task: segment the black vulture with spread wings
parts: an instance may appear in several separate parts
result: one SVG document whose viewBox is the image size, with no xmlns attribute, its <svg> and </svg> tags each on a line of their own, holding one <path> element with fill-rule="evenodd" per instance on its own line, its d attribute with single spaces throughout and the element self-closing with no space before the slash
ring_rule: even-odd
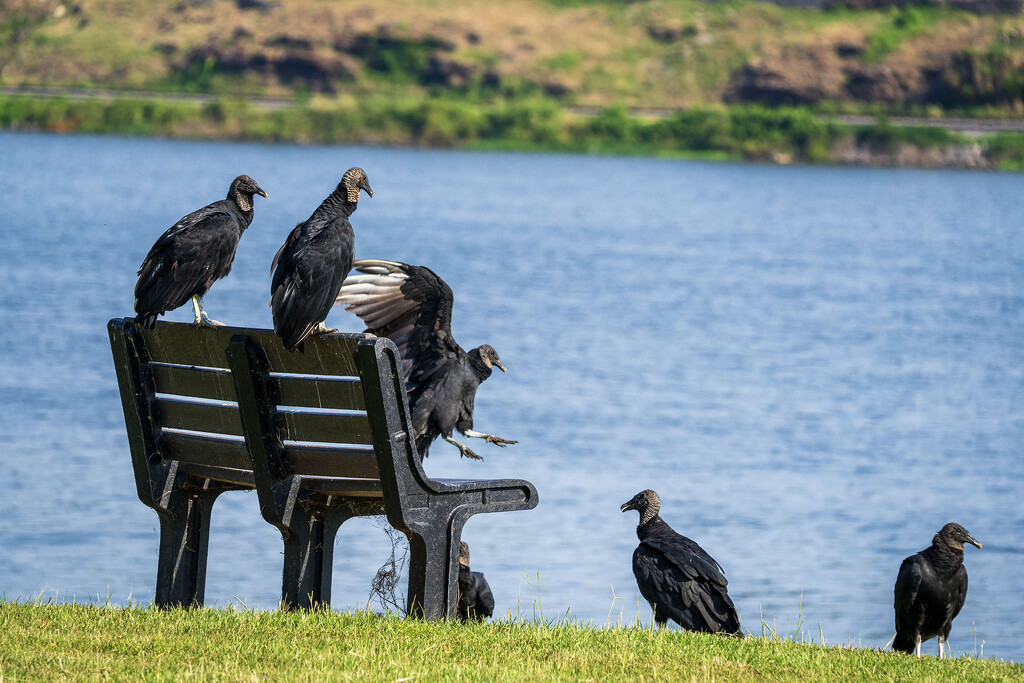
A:
<svg viewBox="0 0 1024 683">
<path fill-rule="evenodd" d="M 202 298 L 216 280 L 223 278 L 230 272 L 241 236 L 253 220 L 253 196 L 258 194 L 266 198 L 266 194 L 249 175 L 240 175 L 233 180 L 225 199 L 214 202 L 185 216 L 162 234 L 151 248 L 137 273 L 139 277 L 134 292 L 138 325 L 152 330 L 159 315 L 179 307 L 192 300 L 196 324 L 209 327 L 220 324 L 209 318 L 204 308 Z"/>
<path fill-rule="evenodd" d="M 502 447 L 516 442 L 473 430 L 474 399 L 478 386 L 491 375 L 493 367 L 506 370 L 493 347 L 485 344 L 466 352 L 456 343 L 451 332 L 451 316 L 454 298 L 451 288 L 429 268 L 382 260 L 356 260 L 354 267 L 358 273 L 347 277 L 336 302 L 362 319 L 368 332 L 392 339 L 400 349 L 418 451 L 422 459 L 427 456 L 431 444 L 439 435 L 458 448 L 464 457 L 482 459 L 469 448 L 451 437 L 454 429 L 468 437 L 476 437 Z"/>
<path fill-rule="evenodd" d="M 620 511 L 637 510 L 641 514 L 637 532 L 640 544 L 633 553 L 633 570 L 641 593 L 653 608 L 655 622 L 662 628 L 670 618 L 686 630 L 733 634 L 741 634 L 740 622 L 734 605 L 727 592 L 728 583 L 721 567 L 709 554 L 694 541 L 677 533 L 659 516 L 660 498 L 654 490 L 644 490 L 620 507 Z"/>
<path fill-rule="evenodd" d="M 944 649 L 953 621 L 964 605 L 968 586 L 967 570 L 963 565 L 964 543 L 970 543 L 981 550 L 982 546 L 960 524 L 948 523 L 934 536 L 931 546 L 907 558 L 902 562 L 894 588 L 894 603 L 896 634 L 892 646 L 894 651 L 921 654 L 921 643 L 933 637 L 938 637 L 940 659 L 944 656 Z"/>
<path fill-rule="evenodd" d="M 297 224 L 275 256 L 272 265 L 271 301 L 274 329 L 289 351 L 303 350 L 304 341 L 310 334 L 336 331 L 326 327 L 325 322 L 346 276 L 353 265 L 354 231 L 348 219 L 356 209 L 360 190 L 364 190 L 372 198 L 373 194 L 364 171 L 356 166 L 346 172 L 334 191 L 326 198 L 306 221 Z"/>
</svg>

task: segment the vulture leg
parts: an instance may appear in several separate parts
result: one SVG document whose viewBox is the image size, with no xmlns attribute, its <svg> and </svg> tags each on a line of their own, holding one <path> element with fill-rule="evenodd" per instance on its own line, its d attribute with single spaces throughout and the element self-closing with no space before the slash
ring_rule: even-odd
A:
<svg viewBox="0 0 1024 683">
<path fill-rule="evenodd" d="M 944 651 L 945 639 L 941 635 L 938 639 L 939 653 L 939 658 L 942 659 L 944 658 Z"/>
<path fill-rule="evenodd" d="M 335 328 L 328 328 L 325 323 L 325 321 L 321 321 L 316 325 L 312 331 L 312 334 L 322 334 L 335 333 L 339 330 Z"/>
<path fill-rule="evenodd" d="M 213 328 L 224 325 L 220 322 L 210 319 L 204 308 L 202 298 L 199 294 L 192 297 L 192 302 L 194 310 L 195 318 L 194 324 L 200 326 Z"/>
<path fill-rule="evenodd" d="M 916 643 L 916 653 L 917 657 L 921 658 L 921 641 L 918 639 Z"/>
<path fill-rule="evenodd" d="M 517 444 L 518 442 L 514 440 L 508 440 L 495 436 L 470 430 L 466 430 L 463 434 L 468 437 L 483 438 L 487 443 L 491 443 L 504 448 L 507 444 Z"/>
<path fill-rule="evenodd" d="M 460 451 L 463 457 L 469 457 L 467 458 L 482 460 L 482 457 L 476 454 L 466 446 L 453 439 L 450 435 L 443 435 L 444 440 L 456 446 Z"/>
</svg>

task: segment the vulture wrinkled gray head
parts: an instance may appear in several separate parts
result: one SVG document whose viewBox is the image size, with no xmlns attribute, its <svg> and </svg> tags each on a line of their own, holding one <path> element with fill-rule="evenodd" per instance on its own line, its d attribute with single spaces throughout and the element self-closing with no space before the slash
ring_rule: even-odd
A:
<svg viewBox="0 0 1024 683">
<path fill-rule="evenodd" d="M 938 532 L 933 540 L 933 544 L 937 545 L 941 544 L 958 550 L 963 551 L 965 542 L 973 545 L 980 549 L 982 548 L 982 544 L 973 538 L 964 527 L 956 523 L 948 523 Z"/>
<path fill-rule="evenodd" d="M 495 349 L 489 345 L 485 344 L 480 346 L 476 349 L 479 353 L 482 360 L 488 368 L 496 367 L 503 372 L 506 372 L 506 368 L 502 363 Z"/>
<path fill-rule="evenodd" d="M 660 499 L 657 493 L 652 490 L 648 489 L 638 493 L 628 501 L 620 506 L 620 511 L 625 512 L 631 510 L 637 510 L 640 514 L 640 523 L 641 525 L 658 515 L 660 508 Z"/>
<path fill-rule="evenodd" d="M 253 207 L 252 198 L 257 194 L 267 198 L 267 194 L 257 183 L 254 179 L 247 175 L 243 174 L 235 178 L 230 186 L 227 198 L 235 201 L 243 211 L 250 211 Z"/>
<path fill-rule="evenodd" d="M 346 200 L 350 203 L 357 203 L 360 189 L 366 191 L 369 197 L 373 198 L 373 193 L 370 187 L 366 173 L 360 167 L 354 167 L 346 171 L 339 185 L 339 189 L 344 188 Z"/>
</svg>

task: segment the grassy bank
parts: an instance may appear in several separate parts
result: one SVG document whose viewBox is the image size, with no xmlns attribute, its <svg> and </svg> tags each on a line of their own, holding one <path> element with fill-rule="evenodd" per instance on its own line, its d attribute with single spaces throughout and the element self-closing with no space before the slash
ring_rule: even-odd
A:
<svg viewBox="0 0 1024 683">
<path fill-rule="evenodd" d="M 851 680 L 866 681 L 917 680 L 978 681 L 1022 680 L 1024 666 L 984 660 L 917 658 L 891 653 L 839 647 L 823 647 L 767 638 L 738 639 L 672 631 L 658 633 L 634 628 L 594 629 L 575 624 L 542 624 L 506 621 L 477 625 L 407 621 L 364 614 L 251 612 L 227 610 L 168 611 L 71 605 L 29 605 L 0 602 L 0 627 L 6 645 L 0 649 L 0 676 L 4 681 L 125 679 L 148 680 L 191 678 L 198 680 L 485 680 Z"/>
<path fill-rule="evenodd" d="M 1013 168 L 1024 164 L 1024 133 L 1005 133 L 974 142 L 940 128 L 912 128 L 891 126 L 883 120 L 871 126 L 844 126 L 807 109 L 746 106 L 689 109 L 666 118 L 635 117 L 622 108 L 611 108 L 591 117 L 575 116 L 548 100 L 507 100 L 488 104 L 440 99 L 372 99 L 346 105 L 303 102 L 284 108 L 257 107 L 242 100 L 217 100 L 206 103 L 184 101 L 120 98 L 112 100 L 34 97 L 8 94 L 0 97 L 0 128 L 11 129 L 303 143 L 338 143 L 626 154 L 825 163 L 843 162 L 840 150 L 854 148 L 870 153 L 866 163 L 900 163 L 897 153 L 904 149 L 946 151 L 977 145 L 986 166 Z M 920 153 L 905 165 L 950 165 L 937 156 L 932 163 L 916 163 Z"/>
<path fill-rule="evenodd" d="M 511 95 L 544 97 L 564 106 L 691 108 L 730 102 L 834 106 L 857 112 L 876 109 L 893 114 L 941 110 L 1018 118 L 1024 111 L 1021 67 L 1024 62 L 1024 16 L 963 12 L 944 3 L 914 2 L 922 6 L 863 10 L 786 7 L 750 0 L 645 0 L 508 0 L 499 4 L 482 0 L 356 0 L 268 2 L 184 2 L 173 0 L 127 3 L 122 0 L 8 0 L 0 11 L 0 86 L 90 87 L 282 97 L 313 93 L 331 98 L 422 97 L 434 93 L 486 101 Z"/>
</svg>

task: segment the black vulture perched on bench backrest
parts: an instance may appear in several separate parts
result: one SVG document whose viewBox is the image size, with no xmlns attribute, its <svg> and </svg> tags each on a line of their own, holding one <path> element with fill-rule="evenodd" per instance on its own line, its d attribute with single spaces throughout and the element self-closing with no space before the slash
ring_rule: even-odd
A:
<svg viewBox="0 0 1024 683">
<path fill-rule="evenodd" d="M 967 571 L 963 565 L 964 543 L 970 543 L 981 550 L 982 546 L 960 524 L 948 523 L 933 538 L 931 546 L 907 558 L 902 562 L 894 589 L 894 600 L 896 635 L 893 642 L 893 650 L 908 653 L 916 652 L 920 656 L 921 642 L 938 636 L 940 658 L 944 657 L 944 648 L 953 620 L 963 607 L 968 587 Z"/>
<path fill-rule="evenodd" d="M 162 234 L 149 251 L 138 272 L 139 277 L 134 292 L 135 298 L 134 307 L 139 325 L 147 329 L 153 329 L 157 316 L 181 306 L 192 299 L 196 324 L 210 327 L 218 323 L 209 319 L 203 307 L 202 297 L 216 280 L 223 278 L 230 272 L 241 235 L 253 221 L 253 196 L 258 194 L 266 198 L 266 194 L 249 175 L 239 175 L 231 184 L 226 198 L 210 204 L 185 216 Z"/>
<path fill-rule="evenodd" d="M 348 276 L 336 302 L 362 319 L 371 333 L 392 339 L 401 350 L 418 453 L 425 458 L 431 444 L 439 435 L 458 448 L 464 457 L 482 459 L 469 448 L 451 437 L 455 429 L 466 436 L 479 438 L 502 447 L 515 441 L 473 431 L 473 415 L 475 395 L 479 385 L 492 374 L 493 366 L 505 373 L 505 368 L 492 346 L 482 345 L 467 352 L 458 345 L 451 334 L 451 318 L 454 296 L 450 287 L 429 268 L 382 260 L 368 259 L 354 262 L 359 275 Z"/>
<path fill-rule="evenodd" d="M 727 581 L 720 565 L 694 541 L 677 533 L 659 517 L 660 501 L 658 494 L 652 490 L 644 490 L 622 505 L 621 511 L 636 510 L 641 514 L 637 532 L 640 543 L 633 555 L 633 568 L 640 592 L 653 608 L 655 621 L 661 628 L 671 619 L 687 630 L 717 633 L 741 634 L 740 622 L 734 605 L 727 592 Z"/>
<path fill-rule="evenodd" d="M 289 351 L 304 350 L 303 342 L 311 334 L 331 331 L 323 324 L 353 263 L 354 231 L 348 219 L 356 209 L 360 190 L 364 190 L 372 199 L 373 195 L 364 170 L 354 167 L 347 171 L 335 189 L 319 206 L 307 220 L 296 225 L 274 257 L 272 266 L 271 301 L 274 329 Z"/>
</svg>

